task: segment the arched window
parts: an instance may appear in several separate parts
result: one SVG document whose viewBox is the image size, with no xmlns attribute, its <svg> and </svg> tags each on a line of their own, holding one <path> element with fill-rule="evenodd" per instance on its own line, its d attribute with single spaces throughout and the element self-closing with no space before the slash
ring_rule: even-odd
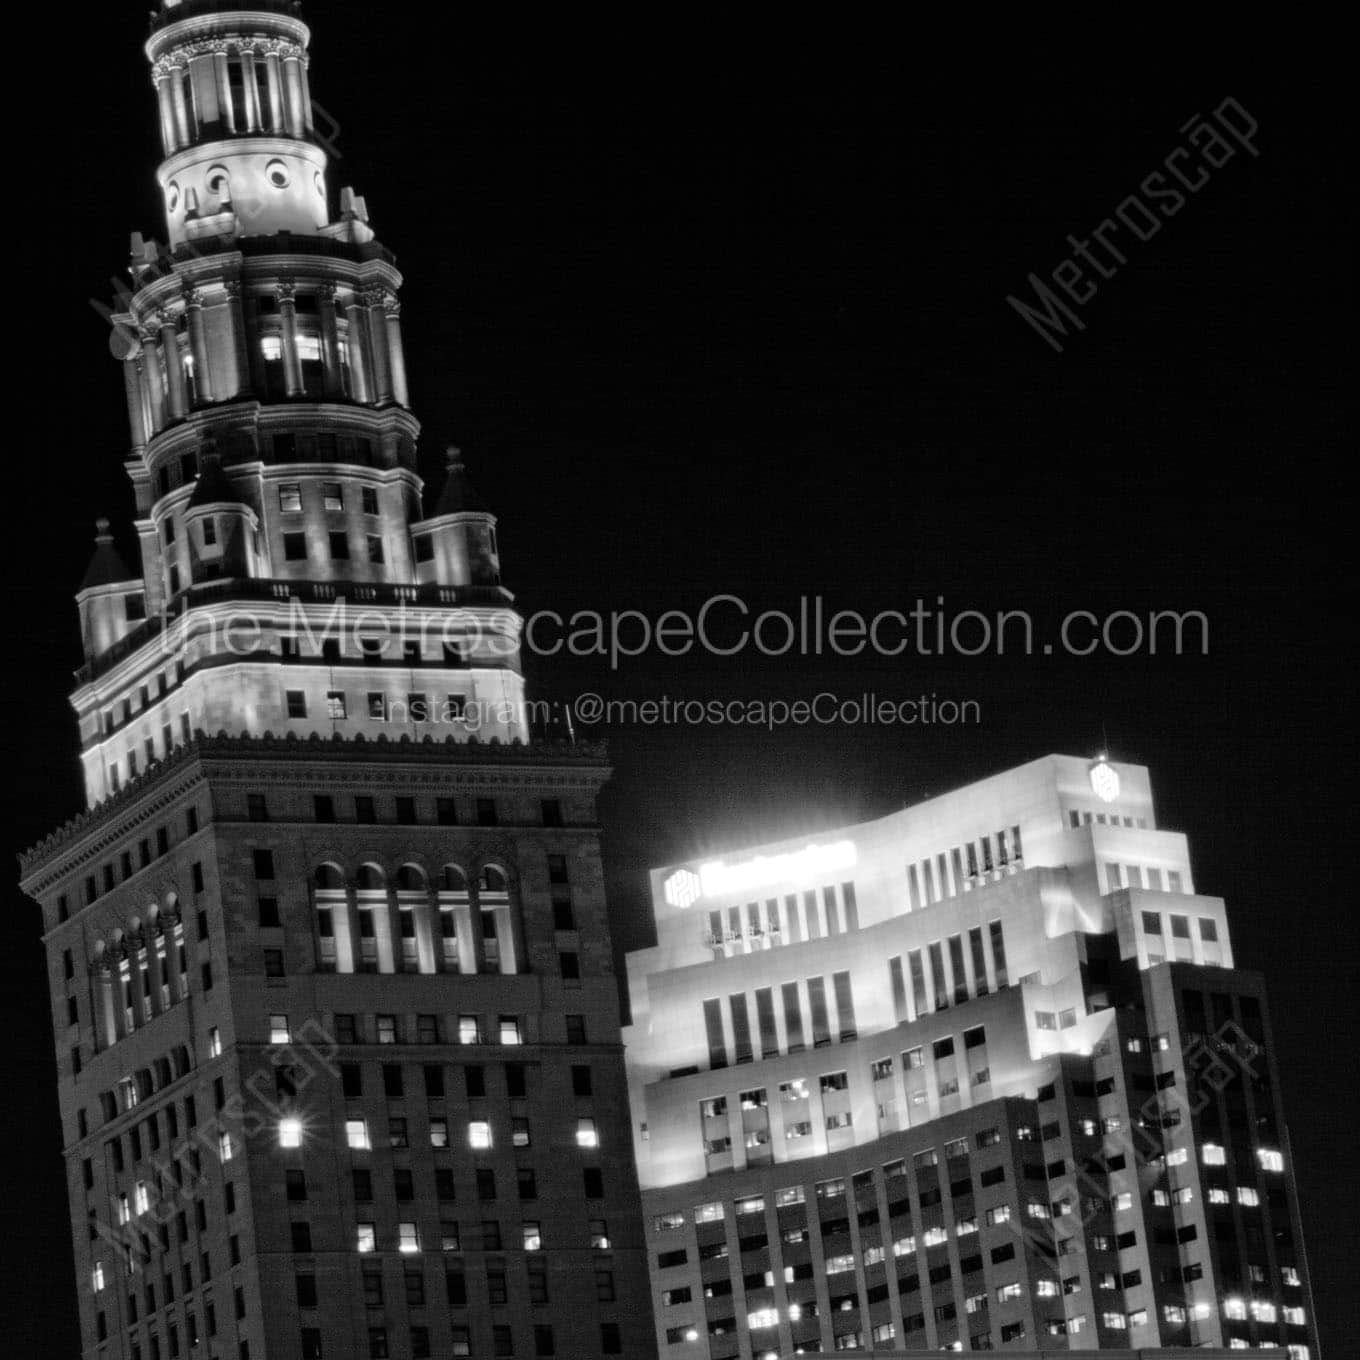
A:
<svg viewBox="0 0 1360 1360">
<path fill-rule="evenodd" d="M 176 1077 L 182 1077 L 188 1074 L 191 1068 L 191 1063 L 187 1047 L 179 1044 L 174 1051 L 173 1057 Z"/>
<path fill-rule="evenodd" d="M 153 1065 L 154 1069 L 156 1089 L 161 1090 L 170 1084 L 172 1080 L 171 1064 L 167 1057 L 162 1056 L 156 1059 Z"/>
<path fill-rule="evenodd" d="M 386 886 L 385 876 L 380 868 L 371 864 L 365 864 L 360 867 L 357 877 L 357 886 L 360 891 L 384 891 Z"/>
<path fill-rule="evenodd" d="M 481 895 L 504 895 L 508 893 L 508 881 L 505 872 L 497 866 L 489 865 L 483 868 L 479 876 L 478 888 Z"/>
<path fill-rule="evenodd" d="M 315 885 L 318 890 L 342 891 L 344 887 L 344 880 L 341 871 L 335 866 L 331 864 L 322 864 L 315 872 Z"/>
<path fill-rule="evenodd" d="M 465 895 L 468 891 L 468 883 L 466 873 L 456 865 L 448 864 L 443 867 L 441 874 L 441 891 Z"/>
<path fill-rule="evenodd" d="M 399 868 L 397 882 L 398 890 L 404 892 L 424 892 L 426 888 L 426 880 L 423 871 L 418 867 L 412 864 L 404 864 Z"/>
</svg>

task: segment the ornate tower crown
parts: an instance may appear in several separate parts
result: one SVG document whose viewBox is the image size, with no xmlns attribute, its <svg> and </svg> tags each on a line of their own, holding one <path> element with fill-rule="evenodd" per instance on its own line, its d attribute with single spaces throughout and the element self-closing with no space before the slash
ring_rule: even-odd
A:
<svg viewBox="0 0 1360 1360">
<path fill-rule="evenodd" d="M 326 153 L 308 88 L 308 29 L 288 0 L 254 0 L 248 8 L 209 0 L 163 0 L 146 46 L 160 111 L 167 245 L 134 234 L 130 269 L 135 289 L 114 320 L 128 406 L 141 576 L 119 569 L 109 536 L 101 530 L 98 567 L 79 595 L 86 662 L 75 693 L 89 801 L 110 795 L 195 732 L 335 737 L 514 740 L 527 736 L 518 658 L 519 619 L 502 587 L 494 517 L 475 497 L 456 458 L 432 516 L 425 516 L 415 450 L 421 427 L 409 407 L 396 263 L 368 226 L 362 198 L 345 189 L 336 221 L 327 210 Z M 241 620 L 253 641 L 243 650 Z"/>
<path fill-rule="evenodd" d="M 326 178 L 327 155 L 317 136 L 308 80 L 308 30 L 293 3 L 253 3 L 248 11 L 202 0 L 162 4 L 146 47 L 158 100 L 164 159 L 159 170 L 170 246 L 216 236 L 250 236 L 285 231 L 306 235 L 337 234 L 330 224 Z"/>
</svg>

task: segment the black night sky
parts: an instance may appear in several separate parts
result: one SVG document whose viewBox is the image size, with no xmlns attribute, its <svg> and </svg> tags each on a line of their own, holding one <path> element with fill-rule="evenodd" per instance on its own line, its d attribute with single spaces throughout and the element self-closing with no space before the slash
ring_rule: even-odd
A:
<svg viewBox="0 0 1360 1360">
<path fill-rule="evenodd" d="M 444 444 L 456 441 L 499 520 L 504 572 L 525 611 L 695 608 L 716 592 L 792 612 L 804 594 L 867 613 L 944 596 L 950 609 L 1028 609 L 1044 626 L 1071 610 L 1202 609 L 1211 622 L 1208 657 L 723 658 L 529 659 L 538 698 L 811 698 L 820 692 L 977 699 L 983 720 L 973 727 L 605 728 L 617 773 L 603 806 L 616 946 L 648 943 L 647 867 L 715 848 L 870 817 L 1051 751 L 1110 754 L 1151 766 L 1161 824 L 1189 834 L 1198 888 L 1227 899 L 1237 963 L 1268 976 L 1324 1346 L 1339 1357 L 1360 1333 L 1353 1258 L 1360 1160 L 1353 1116 L 1355 877 L 1353 670 L 1356 492 L 1345 396 L 1355 364 L 1343 83 L 1309 61 L 1306 75 L 1270 77 L 1264 59 L 1110 71 L 1105 56 L 1017 63 L 1008 75 L 957 47 L 820 31 L 785 51 L 772 35 L 656 15 L 527 50 L 523 34 L 475 34 L 452 7 L 313 5 L 312 93 L 339 125 L 330 187 L 355 186 L 405 275 L 403 324 L 425 474 L 436 483 Z M 80 806 L 74 724 L 66 699 L 79 650 L 73 597 L 100 513 L 131 543 L 122 382 L 90 298 L 109 300 L 133 229 L 160 234 L 156 123 L 137 6 L 95 5 L 60 45 L 74 88 L 41 153 L 71 167 L 64 183 L 42 165 L 12 183 L 11 327 L 22 365 L 10 405 L 33 422 L 10 440 L 11 519 L 25 565 L 11 575 L 10 843 L 26 848 Z M 13 888 L 3 978 L 10 1060 L 4 1285 L 6 1354 L 69 1357 L 77 1345 L 38 912 Z M 1240 149 L 1151 241 L 1119 237 L 1126 257 L 1056 353 L 1005 304 L 1031 271 L 1046 276 L 1180 144 L 1182 124 L 1232 96 L 1260 123 L 1257 158 Z"/>
</svg>

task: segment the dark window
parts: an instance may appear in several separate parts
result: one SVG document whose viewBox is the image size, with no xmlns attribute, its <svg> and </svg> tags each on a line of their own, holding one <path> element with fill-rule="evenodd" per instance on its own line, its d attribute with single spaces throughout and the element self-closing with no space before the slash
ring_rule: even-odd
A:
<svg viewBox="0 0 1360 1360">
<path fill-rule="evenodd" d="M 335 815 L 334 798 L 330 795 L 313 795 L 314 809 L 314 819 L 319 823 L 333 823 L 336 819 Z"/>
<path fill-rule="evenodd" d="M 481 826 L 494 826 L 498 824 L 496 801 L 492 798 L 477 798 L 476 805 L 477 824 Z"/>
<path fill-rule="evenodd" d="M 283 539 L 285 561 L 303 561 L 307 558 L 306 537 L 304 531 L 284 532 Z"/>
<path fill-rule="evenodd" d="M 258 909 L 259 923 L 260 927 L 275 928 L 280 927 L 281 923 L 277 897 L 260 897 L 258 901 Z"/>
<path fill-rule="evenodd" d="M 456 805 L 454 799 L 446 797 L 441 797 L 436 799 L 436 812 L 438 825 L 457 825 Z"/>
<path fill-rule="evenodd" d="M 293 1222 L 290 1226 L 292 1252 L 297 1253 L 310 1253 L 312 1249 L 310 1226 L 308 1222 Z M 232 1263 L 237 1264 L 236 1248 L 232 1255 Z M 237 1242 L 233 1237 L 232 1242 Z"/>
<path fill-rule="evenodd" d="M 542 825 L 549 827 L 560 827 L 564 824 L 561 803 L 559 799 L 542 799 L 541 804 Z"/>
<path fill-rule="evenodd" d="M 265 949 L 264 954 L 264 969 L 266 977 L 285 977 L 285 967 L 284 954 L 281 949 Z"/>
<path fill-rule="evenodd" d="M 583 1187 L 586 1198 L 591 1199 L 602 1199 L 604 1195 L 604 1187 L 602 1169 L 594 1167 L 583 1168 Z"/>
<path fill-rule="evenodd" d="M 413 797 L 400 796 L 396 797 L 396 814 L 398 823 L 402 825 L 415 825 L 417 821 L 415 801 Z"/>
<path fill-rule="evenodd" d="M 357 823 L 372 824 L 377 821 L 373 796 L 355 796 L 355 814 Z"/>
</svg>

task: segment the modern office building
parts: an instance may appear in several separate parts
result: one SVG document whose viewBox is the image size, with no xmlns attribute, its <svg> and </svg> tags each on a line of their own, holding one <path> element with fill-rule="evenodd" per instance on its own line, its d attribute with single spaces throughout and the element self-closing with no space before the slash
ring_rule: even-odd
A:
<svg viewBox="0 0 1360 1360">
<path fill-rule="evenodd" d="M 74 695 L 89 808 L 23 857 L 23 887 L 43 908 L 84 1355 L 89 1360 L 369 1360 L 374 1357 L 654 1355 L 654 1340 L 596 821 L 596 795 L 608 772 L 601 749 L 530 741 L 518 654 L 520 620 L 502 583 L 495 523 L 454 455 L 436 499 L 422 500 L 397 298 L 401 277 L 351 189 L 334 202 L 308 89 L 308 31 L 291 3 L 166 2 L 153 13 L 147 51 L 160 112 L 166 241 L 133 237 L 131 289 L 112 318 L 127 396 L 139 560 L 126 566 L 105 523 L 77 599 L 85 653 Z"/>
<path fill-rule="evenodd" d="M 1010 1351 L 1282 1346 L 1293 1360 L 1316 1360 L 1314 1319 L 1270 1024 L 1260 977 L 1235 968 L 1224 901 L 1197 891 L 1185 835 L 1159 827 L 1146 768 L 1052 755 L 875 821 L 656 870 L 651 877 L 658 945 L 628 956 L 632 1024 L 624 1038 L 661 1355 L 675 1359 L 779 1356 L 845 1350 L 961 1349 Z"/>
</svg>

